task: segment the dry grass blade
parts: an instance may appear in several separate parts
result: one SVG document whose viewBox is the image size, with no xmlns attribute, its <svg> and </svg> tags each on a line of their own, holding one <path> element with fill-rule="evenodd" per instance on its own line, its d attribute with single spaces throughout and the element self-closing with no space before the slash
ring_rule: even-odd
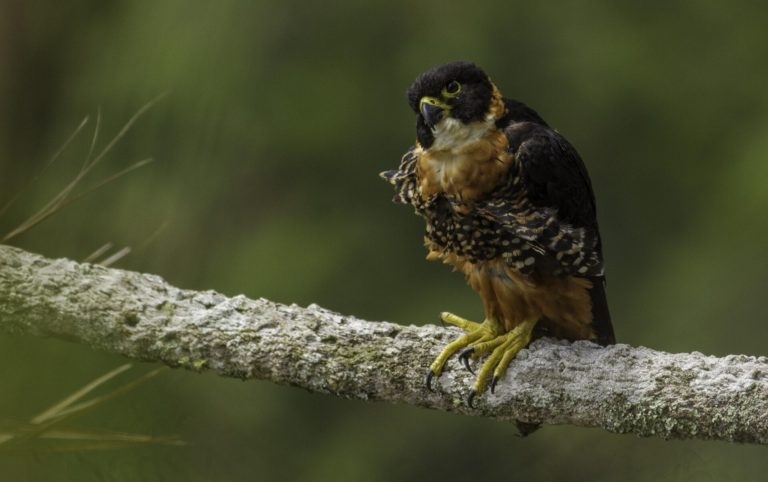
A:
<svg viewBox="0 0 768 482">
<path fill-rule="evenodd" d="M 150 158 L 138 162 L 115 174 L 106 178 L 82 192 L 58 202 L 58 204 L 53 208 L 37 214 L 7 235 L 0 242 L 5 242 L 12 238 L 17 236 L 30 229 L 67 206 L 102 187 L 107 184 L 116 180 L 132 171 L 151 163 L 154 160 Z"/>
<path fill-rule="evenodd" d="M 82 261 L 85 263 L 92 263 L 96 259 L 102 255 L 113 247 L 113 243 L 107 242 L 89 255 Z"/>
<path fill-rule="evenodd" d="M 81 170 L 86 168 L 90 161 L 95 150 L 99 135 L 101 122 L 101 110 L 100 106 L 97 110 L 96 122 L 95 124 L 94 131 L 88 153 L 81 168 Z"/>
<path fill-rule="evenodd" d="M 83 197 L 96 191 L 105 185 L 118 179 L 129 173 L 146 165 L 154 161 L 151 157 L 138 162 L 100 181 L 99 182 L 74 196 L 71 197 L 61 204 L 62 208 L 75 201 Z"/>
<path fill-rule="evenodd" d="M 121 171 L 99 182 L 95 185 L 76 195 L 68 197 L 70 190 L 63 191 L 45 208 L 37 213 L 5 236 L 1 242 L 5 242 L 27 231 L 33 227 L 56 213 L 67 206 L 87 195 L 131 172 L 152 162 L 152 159 L 146 159 L 136 163 Z"/>
<path fill-rule="evenodd" d="M 137 250 L 142 250 L 144 249 L 160 236 L 161 233 L 166 229 L 170 222 L 166 220 L 166 221 L 162 222 L 160 226 L 152 233 L 148 236 L 142 244 L 138 246 Z"/>
<path fill-rule="evenodd" d="M 115 175 L 109 177 L 84 193 L 71 197 L 70 195 L 83 179 L 95 166 L 101 162 L 120 140 L 124 137 L 139 118 L 168 93 L 163 93 L 145 104 L 133 115 L 100 153 L 90 161 L 92 152 L 89 153 L 81 169 L 72 181 L 68 184 L 41 209 L 17 227 L 3 237 L 0 242 L 5 242 L 29 230 L 75 200 L 110 182 L 115 180 L 127 173 L 152 161 L 144 160 Z M 94 147 L 97 139 L 100 125 L 100 113 L 92 141 Z"/>
<path fill-rule="evenodd" d="M 124 364 L 109 372 L 97 378 L 84 386 L 65 398 L 31 419 L 30 423 L 35 424 L 40 424 L 58 416 L 62 410 L 66 409 L 92 391 L 112 379 L 131 368 L 132 364 Z"/>
<path fill-rule="evenodd" d="M 127 133 L 138 119 L 158 102 L 168 94 L 166 92 L 159 95 L 142 106 L 128 121 L 118 133 L 107 145 L 101 152 L 91 163 L 84 166 L 85 171 L 92 169 L 92 167 L 98 164 Z"/>
<path fill-rule="evenodd" d="M 3 448 L 0 452 L 5 455 L 44 455 L 54 453 L 66 453 L 116 449 L 134 447 L 138 445 L 185 445 L 180 441 L 157 439 L 150 442 L 111 441 L 91 443 L 79 443 L 54 446 L 48 446 L 41 448 L 14 447 L 10 448 Z"/>
<path fill-rule="evenodd" d="M 126 256 L 131 253 L 131 247 L 125 247 L 108 257 L 96 263 L 97 264 L 107 267 L 110 266 Z"/>
<path fill-rule="evenodd" d="M 101 448 L 115 448 L 121 446 L 149 445 L 156 444 L 180 446 L 187 444 L 177 436 L 158 436 L 114 431 L 72 428 L 58 428 L 38 435 L 38 439 L 68 442 L 90 442 L 86 444 L 68 444 L 62 447 L 53 447 L 47 446 L 43 449 L 35 449 L 15 447 L 1 448 L 0 453 L 18 453 L 23 451 L 52 452 L 82 450 L 91 450 Z M 38 428 L 31 425 L 16 427 L 16 431 L 30 431 Z M 15 438 L 13 433 L 0 433 L 0 440 Z"/>
<path fill-rule="evenodd" d="M 145 443 L 165 443 L 177 445 L 182 445 L 185 443 L 177 437 L 170 436 L 162 437 L 147 435 L 122 432 L 95 430 L 73 429 L 55 429 L 44 434 L 39 438 L 59 440 L 97 441 L 108 442 L 124 442 L 136 444 Z"/>
<path fill-rule="evenodd" d="M 125 247 L 113 254 L 104 258 L 100 261 L 95 260 L 100 257 L 110 250 L 113 246 L 113 243 L 107 242 L 85 258 L 82 262 L 98 264 L 104 266 L 110 266 L 112 265 L 134 251 L 131 247 Z M 159 236 L 164 229 L 168 226 L 169 222 L 166 220 L 141 243 L 137 249 L 139 251 L 144 249 Z"/>
<path fill-rule="evenodd" d="M 42 208 L 16 229 L 17 234 L 11 233 L 5 238 L 8 239 L 24 232 L 48 217 L 59 209 L 61 204 L 77 185 L 80 181 L 89 171 L 93 167 L 88 163 L 91 154 L 89 153 L 84 164 L 81 168 L 74 180 L 70 182 L 67 186 L 55 196 Z M 94 133 L 93 140 L 97 137 L 100 120 L 99 118 Z"/>
<path fill-rule="evenodd" d="M 61 429 L 51 430 L 54 426 L 96 407 L 129 391 L 159 374 L 165 367 L 153 370 L 105 394 L 80 403 L 76 403 L 92 391 L 130 368 L 130 363 L 119 367 L 96 379 L 46 410 L 32 419 L 28 424 L 18 425 L 14 430 L 0 433 L 0 453 L 12 453 L 19 450 L 19 444 L 31 439 L 56 438 L 55 434 L 68 433 L 71 440 L 75 433 L 85 433 L 87 432 Z M 136 440 L 132 442 L 124 438 L 119 443 L 124 444 L 136 444 Z M 113 434 L 110 443 L 115 442 L 114 432 L 109 432 Z M 140 435 L 136 435 L 133 437 L 146 437 Z M 98 432 L 90 431 L 90 435 Z M 79 450 L 85 450 L 82 446 Z"/>
<path fill-rule="evenodd" d="M 71 135 L 67 139 L 58 150 L 45 165 L 36 176 L 24 184 L 0 210 L 0 216 L 2 216 L 31 185 L 38 181 L 53 163 L 64 153 L 71 143 L 88 123 L 90 117 L 86 116 Z"/>
<path fill-rule="evenodd" d="M 104 395 L 99 396 L 79 404 L 67 407 L 59 411 L 55 419 L 57 422 L 66 418 L 70 418 L 87 410 L 93 408 L 117 397 L 129 391 L 134 389 L 143 383 L 153 378 L 163 371 L 168 367 L 161 367 L 144 374 L 136 379 L 131 381 Z"/>
</svg>

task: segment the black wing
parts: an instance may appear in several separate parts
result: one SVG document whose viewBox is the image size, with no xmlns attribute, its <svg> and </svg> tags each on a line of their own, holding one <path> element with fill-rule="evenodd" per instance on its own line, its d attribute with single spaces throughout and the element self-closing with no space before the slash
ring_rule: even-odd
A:
<svg viewBox="0 0 768 482">
<path fill-rule="evenodd" d="M 507 129 L 510 148 L 520 162 L 520 174 L 527 191 L 527 199 L 536 207 L 556 210 L 556 214 L 560 221 L 584 232 L 584 250 L 591 251 L 600 267 L 600 273 L 588 276 L 593 284 L 590 294 L 593 307 L 593 327 L 600 343 L 604 345 L 616 343 L 605 292 L 605 278 L 602 272 L 603 259 L 602 248 L 596 214 L 596 203 L 590 179 L 585 165 L 576 150 L 563 136 L 546 126 L 533 124 L 520 129 L 515 129 L 514 125 Z"/>
<path fill-rule="evenodd" d="M 595 199 L 590 180 L 585 165 L 573 146 L 561 135 L 548 127 L 530 123 L 525 123 L 511 126 L 506 130 L 511 150 L 520 163 L 521 173 L 528 198 L 535 207 L 556 209 L 560 220 L 575 227 L 593 230 L 599 239 L 596 216 Z"/>
<path fill-rule="evenodd" d="M 535 265 L 531 264 L 530 255 L 526 255 L 525 267 L 514 266 L 525 274 L 537 273 L 559 275 L 572 275 L 586 277 L 603 275 L 602 255 L 595 211 L 594 197 L 583 163 L 568 142 L 553 130 L 544 125 L 531 122 L 513 123 L 505 131 L 509 141 L 509 149 L 516 159 L 503 182 L 478 204 L 477 210 L 500 227 L 500 233 L 524 241 L 535 253 Z M 517 253 L 514 246 L 510 244 L 513 254 Z M 514 256 L 511 261 L 519 261 Z"/>
<path fill-rule="evenodd" d="M 560 275 L 570 275 L 589 278 L 594 286 L 590 291 L 593 307 L 593 326 L 601 344 L 614 343 L 614 336 L 606 299 L 602 249 L 597 220 L 594 194 L 585 165 L 573 146 L 561 135 L 541 122 L 513 122 L 505 130 L 509 143 L 509 150 L 517 159 L 516 167 L 511 169 L 507 183 L 492 194 L 482 209 L 504 228 L 527 242 L 536 253 L 535 270 Z"/>
</svg>

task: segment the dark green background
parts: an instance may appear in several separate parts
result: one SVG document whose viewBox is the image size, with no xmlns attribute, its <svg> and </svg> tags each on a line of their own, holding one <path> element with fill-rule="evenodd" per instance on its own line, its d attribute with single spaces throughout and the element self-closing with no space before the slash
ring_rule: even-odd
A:
<svg viewBox="0 0 768 482">
<path fill-rule="evenodd" d="M 651 2 L 414 2 L 403 0 L 328 2 L 271 1 L 73 0 L 69 2 L 4 0 L 0 4 L 0 206 L 37 173 L 84 116 L 101 109 L 106 140 L 146 101 L 167 89 L 172 92 L 135 127 L 84 186 L 148 156 L 157 161 L 72 206 L 11 243 L 45 255 L 82 259 L 107 241 L 135 248 L 119 267 L 159 274 L 175 285 L 326 307 L 367 319 L 419 324 L 435 322 L 437 312 L 448 309 L 474 318 L 481 314 L 479 300 L 449 268 L 423 260 L 422 223 L 409 209 L 391 204 L 392 191 L 376 174 L 394 166 L 414 138 L 414 120 L 403 94 L 417 73 L 444 61 L 470 58 L 484 67 L 506 95 L 527 102 L 576 145 L 588 165 L 595 187 L 607 260 L 609 298 L 619 341 L 663 350 L 763 354 L 768 336 L 765 310 L 768 225 L 768 10 L 764 2 L 681 1 Z M 312 481 L 465 480 L 766 480 L 766 449 L 717 443 L 666 441 L 567 427 L 547 427 L 527 439 L 516 438 L 512 425 L 407 407 L 346 401 L 262 382 L 246 382 L 174 370 L 76 421 L 81 426 L 156 434 L 178 434 L 191 445 L 0 458 L 1 480 L 308 480 Z M 64 342 L 4 336 L 0 340 L 0 419 L 25 419 L 125 360 Z M 7 232 L 39 208 L 74 176 L 88 149 L 87 134 L 0 219 L 0 233 Z M 164 222 L 168 225 L 151 243 L 142 245 Z"/>
</svg>

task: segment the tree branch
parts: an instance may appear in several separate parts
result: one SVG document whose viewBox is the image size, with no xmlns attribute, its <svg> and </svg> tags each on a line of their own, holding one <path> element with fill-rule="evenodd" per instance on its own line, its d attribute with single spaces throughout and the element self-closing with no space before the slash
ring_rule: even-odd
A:
<svg viewBox="0 0 768 482">
<path fill-rule="evenodd" d="M 473 376 L 453 362 L 429 393 L 423 381 L 430 362 L 459 331 L 453 328 L 404 326 L 343 316 L 313 305 L 306 308 L 278 304 L 264 299 L 252 300 L 241 295 L 230 298 L 212 291 L 197 292 L 173 287 L 157 276 L 44 257 L 7 246 L 0 246 L 0 331 L 63 338 L 127 357 L 197 370 L 210 369 L 222 375 L 246 379 L 262 379 L 353 399 L 388 401 L 506 420 L 599 427 L 613 432 L 672 438 L 697 438 L 768 444 L 768 358 L 734 355 L 718 358 L 697 353 L 673 354 L 623 345 L 601 348 L 589 342 L 567 343 L 541 339 L 519 354 L 495 392 L 478 397 L 476 410 L 468 408 L 464 401 Z"/>
</svg>

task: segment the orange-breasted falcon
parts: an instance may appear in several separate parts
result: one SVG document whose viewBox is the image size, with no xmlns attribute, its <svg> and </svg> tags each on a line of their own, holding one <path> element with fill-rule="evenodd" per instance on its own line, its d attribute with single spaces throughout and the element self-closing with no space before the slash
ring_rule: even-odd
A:
<svg viewBox="0 0 768 482">
<path fill-rule="evenodd" d="M 466 276 L 469 285 L 481 295 L 485 318 L 480 324 L 449 313 L 441 313 L 442 321 L 463 328 L 467 333 L 448 345 L 431 365 L 427 377 L 427 386 L 440 375 L 447 360 L 461 349 L 460 358 L 469 369 L 469 361 L 490 354 L 477 375 L 468 403 L 490 384 L 492 391 L 514 356 L 535 337 L 545 335 L 572 340 L 589 339 L 604 345 L 615 341 L 604 289 L 604 266 L 593 191 L 585 165 L 572 145 L 524 103 L 503 97 L 489 77 L 472 62 L 454 62 L 435 67 L 418 76 L 407 92 L 409 104 L 416 114 L 416 145 L 405 154 L 398 169 L 380 174 L 396 188 L 395 202 L 412 205 L 426 221 L 425 242 L 429 260 L 441 260 Z"/>
</svg>

